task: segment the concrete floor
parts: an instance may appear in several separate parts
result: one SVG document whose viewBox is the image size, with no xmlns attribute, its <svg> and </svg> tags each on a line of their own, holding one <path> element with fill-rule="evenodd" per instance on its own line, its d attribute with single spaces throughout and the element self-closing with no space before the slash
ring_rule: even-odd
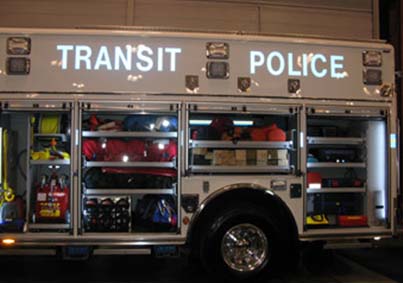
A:
<svg viewBox="0 0 403 283">
<path fill-rule="evenodd" d="M 213 281 L 200 266 L 188 264 L 184 259 L 155 259 L 151 257 L 117 256 L 103 256 L 95 257 L 87 261 L 61 261 L 51 257 L 35 256 L 37 257 L 0 257 L 0 282 L 89 282 L 190 282 L 204 283 Z M 280 283 L 292 283 L 296 282 L 309 283 L 341 283 L 356 283 L 360 282 L 377 283 L 384 283 L 403 282 L 403 263 L 402 250 L 398 251 L 394 249 L 376 249 L 378 250 L 350 251 L 344 252 L 326 253 L 317 260 L 312 262 L 304 257 L 304 264 L 301 264 L 297 271 L 272 279 L 267 282 Z M 364 267 L 364 263 L 368 268 Z M 389 279 L 393 277 L 395 280 Z"/>
</svg>

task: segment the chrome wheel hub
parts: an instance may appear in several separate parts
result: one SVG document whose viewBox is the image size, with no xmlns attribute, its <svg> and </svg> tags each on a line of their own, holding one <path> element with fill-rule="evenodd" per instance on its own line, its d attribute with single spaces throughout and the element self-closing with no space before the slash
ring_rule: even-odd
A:
<svg viewBox="0 0 403 283">
<path fill-rule="evenodd" d="M 221 251 L 224 261 L 230 268 L 241 272 L 252 271 L 260 267 L 264 262 L 268 255 L 268 243 L 267 238 L 263 231 L 255 225 L 249 224 L 240 224 L 233 227 L 226 232 L 221 243 Z"/>
</svg>

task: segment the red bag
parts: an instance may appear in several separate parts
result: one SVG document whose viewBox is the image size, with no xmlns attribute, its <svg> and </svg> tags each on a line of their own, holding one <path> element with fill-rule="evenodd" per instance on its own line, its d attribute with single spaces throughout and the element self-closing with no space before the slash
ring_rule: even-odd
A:
<svg viewBox="0 0 403 283">
<path fill-rule="evenodd" d="M 226 131 L 227 131 L 232 128 L 233 128 L 233 121 L 230 119 L 226 117 L 221 117 L 217 118 L 214 118 L 210 124 L 209 126 L 217 131 L 218 134 L 220 135 Z"/>
<path fill-rule="evenodd" d="M 172 161 L 177 155 L 177 145 L 175 141 L 171 140 L 170 140 L 168 144 L 161 143 L 155 142 L 152 143 L 147 146 L 147 161 L 164 162 Z"/>
<path fill-rule="evenodd" d="M 127 160 L 125 161 L 129 161 L 129 154 L 127 148 L 127 143 L 124 141 L 117 139 L 106 140 L 104 147 L 104 152 L 105 150 L 104 157 L 104 161 L 123 161 L 125 157 L 123 156 L 127 156 Z"/>
<path fill-rule="evenodd" d="M 270 141 L 274 141 L 281 142 L 286 141 L 286 134 L 282 129 L 278 128 L 276 124 L 272 124 L 272 126 L 268 129 L 267 134 L 267 140 Z"/>
<path fill-rule="evenodd" d="M 142 161 L 144 160 L 145 150 L 145 144 L 143 141 L 137 140 L 128 141 L 128 142 L 117 139 L 107 140 L 105 143 L 105 154 L 104 161 L 127 161 L 131 162 Z"/>
<path fill-rule="evenodd" d="M 82 152 L 84 156 L 85 156 L 87 160 L 102 160 L 103 158 L 103 151 L 102 146 L 98 141 L 89 139 L 85 139 L 82 143 Z"/>
<path fill-rule="evenodd" d="M 47 222 L 66 223 L 68 219 L 67 218 L 67 214 L 69 207 L 69 189 L 65 182 L 60 179 L 59 181 L 57 174 L 53 174 L 48 182 L 45 175 L 43 177 L 40 185 L 37 189 L 35 210 L 36 208 L 36 214 L 35 214 L 37 222 Z"/>
<path fill-rule="evenodd" d="M 252 128 L 250 131 L 250 136 L 252 141 L 266 141 L 266 135 L 267 137 L 266 131 L 262 128 Z"/>
</svg>

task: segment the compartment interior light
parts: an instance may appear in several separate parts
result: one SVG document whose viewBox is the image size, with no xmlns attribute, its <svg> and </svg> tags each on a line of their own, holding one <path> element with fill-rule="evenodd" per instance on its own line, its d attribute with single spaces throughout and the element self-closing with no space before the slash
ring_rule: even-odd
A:
<svg viewBox="0 0 403 283">
<path fill-rule="evenodd" d="M 201 120 L 196 119 L 192 119 L 188 121 L 191 126 L 207 126 L 211 124 L 212 120 L 204 119 L 199 119 Z M 233 122 L 234 126 L 252 126 L 254 125 L 254 121 L 250 120 L 234 120 Z"/>
<path fill-rule="evenodd" d="M 308 189 L 320 189 L 322 188 L 321 183 L 310 183 L 308 187 L 310 188 Z"/>
</svg>

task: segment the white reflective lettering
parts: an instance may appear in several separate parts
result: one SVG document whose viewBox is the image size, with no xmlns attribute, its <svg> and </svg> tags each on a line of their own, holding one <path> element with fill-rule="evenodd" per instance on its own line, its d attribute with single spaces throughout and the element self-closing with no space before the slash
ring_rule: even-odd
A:
<svg viewBox="0 0 403 283">
<path fill-rule="evenodd" d="M 277 76 L 281 75 L 284 71 L 285 65 L 285 61 L 283 56 L 280 52 L 276 51 L 274 51 L 270 53 L 267 58 L 267 68 L 270 74 L 274 75 L 272 76 Z M 274 58 L 277 58 L 279 63 L 276 71 L 273 67 L 273 60 Z"/>
<path fill-rule="evenodd" d="M 297 55 L 292 52 L 283 53 L 275 50 L 268 53 L 265 59 L 266 54 L 260 51 L 250 51 L 249 57 L 250 63 L 250 74 L 255 74 L 258 67 L 259 67 L 266 63 L 267 67 L 267 71 L 269 75 L 276 76 L 286 75 L 292 77 L 306 77 L 311 76 L 317 78 L 323 78 L 327 76 L 334 78 L 344 78 L 348 77 L 348 73 L 344 69 L 344 56 L 338 55 L 330 55 L 319 53 L 308 52 Z"/>
<path fill-rule="evenodd" d="M 302 76 L 307 77 L 308 75 L 308 56 L 305 52 L 303 55 L 302 53 Z"/>
<path fill-rule="evenodd" d="M 301 76 L 301 71 L 299 70 L 294 70 L 294 57 L 293 53 L 288 53 L 288 75 L 291 76 Z"/>
<path fill-rule="evenodd" d="M 57 50 L 58 50 L 62 51 L 61 62 L 61 68 L 64 70 L 66 70 L 68 65 L 68 51 L 72 51 L 74 49 L 73 45 L 57 45 Z"/>
<path fill-rule="evenodd" d="M 318 71 L 316 64 L 317 60 L 319 60 L 323 62 L 324 63 L 328 62 L 327 61 L 326 57 L 322 54 L 316 54 L 312 56 L 311 63 L 311 71 L 314 76 L 318 78 L 322 78 L 326 76 L 327 72 L 327 70 L 328 69 L 324 68 L 320 71 Z"/>
<path fill-rule="evenodd" d="M 137 62 L 136 65 L 137 69 L 141 71 L 146 72 L 151 71 L 151 70 L 153 67 L 153 61 L 151 57 L 147 56 L 148 55 L 153 55 L 153 53 L 152 49 L 144 45 L 139 45 L 137 51 L 137 57 L 141 62 Z M 147 55 L 144 55 L 144 53 L 147 53 Z M 145 63 L 144 65 L 141 63 Z"/>
<path fill-rule="evenodd" d="M 170 48 L 165 48 L 165 52 L 170 54 L 170 70 L 171 72 L 175 72 L 176 70 L 176 55 L 181 53 L 182 51 L 182 49 L 180 48 L 174 48 L 168 47 Z"/>
<path fill-rule="evenodd" d="M 343 67 L 344 56 L 338 55 L 331 55 L 330 57 L 331 75 L 332 78 L 344 78 L 344 74 Z M 336 71 L 340 69 L 340 73 Z M 337 62 L 340 61 L 342 62 Z"/>
<path fill-rule="evenodd" d="M 126 54 L 124 54 L 121 48 L 122 47 L 116 46 L 115 49 L 115 55 L 114 66 L 114 70 L 119 70 L 120 68 L 120 62 L 121 62 L 126 70 L 131 70 L 132 66 L 132 47 L 129 45 L 128 45 L 124 48 L 126 48 Z"/>
<path fill-rule="evenodd" d="M 263 66 L 264 62 L 264 56 L 263 52 L 257 51 L 250 51 L 250 72 L 251 74 L 255 74 L 256 72 L 256 67 L 258 67 Z"/>
<path fill-rule="evenodd" d="M 75 48 L 75 63 L 74 65 L 76 70 L 80 70 L 81 66 L 81 62 L 85 63 L 85 67 L 87 70 L 91 70 L 91 63 L 90 58 L 92 54 L 92 51 L 90 47 L 85 45 L 77 45 Z"/>
<path fill-rule="evenodd" d="M 101 66 L 105 66 L 107 69 L 108 70 L 112 70 L 112 66 L 108 52 L 108 50 L 106 46 L 102 46 L 99 51 L 98 54 L 95 64 L 94 69 L 98 71 Z"/>
<path fill-rule="evenodd" d="M 159 71 L 163 71 L 163 48 L 159 47 L 161 48 L 158 48 L 157 66 L 157 70 Z"/>
<path fill-rule="evenodd" d="M 175 47 L 158 47 L 152 48 L 143 44 L 135 45 L 128 44 L 124 47 L 120 46 L 100 46 L 99 51 L 93 51 L 92 46 L 82 45 L 56 45 L 56 49 L 61 52 L 61 57 L 60 64 L 62 69 L 65 70 L 69 68 L 69 61 L 73 60 L 75 70 L 79 70 L 83 69 L 90 70 L 98 70 L 103 68 L 109 70 L 113 70 L 118 71 L 122 70 L 131 71 L 135 69 L 142 72 L 148 72 L 154 70 L 161 72 L 166 71 L 175 72 L 177 68 L 177 64 L 178 54 L 182 54 L 182 49 Z M 68 53 L 72 51 L 72 56 Z"/>
</svg>

